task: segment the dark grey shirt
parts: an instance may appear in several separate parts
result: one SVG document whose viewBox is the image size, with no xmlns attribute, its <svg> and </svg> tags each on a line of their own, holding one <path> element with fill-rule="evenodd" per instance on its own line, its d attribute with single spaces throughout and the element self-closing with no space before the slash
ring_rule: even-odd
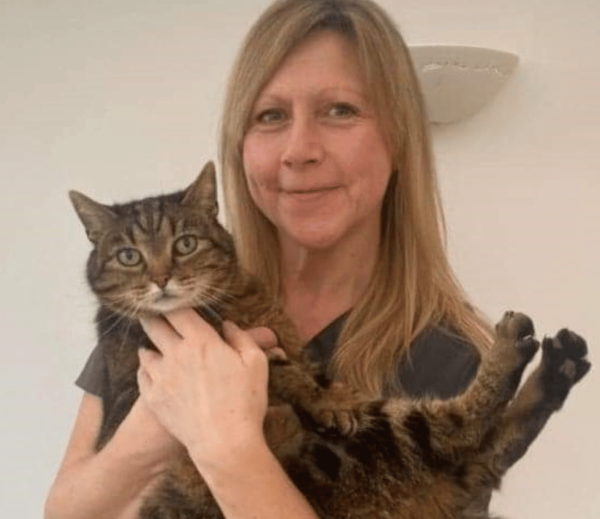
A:
<svg viewBox="0 0 600 519">
<path fill-rule="evenodd" d="M 106 363 L 101 350 L 98 346 L 92 351 L 82 371 L 75 382 L 76 385 L 87 392 L 99 397 L 102 397 L 108 384 L 108 375 Z"/>
<path fill-rule="evenodd" d="M 408 358 L 400 363 L 397 368 L 400 385 L 408 396 L 413 397 L 428 396 L 447 399 L 463 392 L 474 379 L 480 360 L 479 354 L 474 347 L 440 328 L 433 328 L 420 336 L 411 346 Z M 105 362 L 100 350 L 97 346 L 90 356 L 83 370 L 77 379 L 76 384 L 87 392 L 101 397 L 108 382 Z M 331 360 L 337 339 L 345 319 L 345 314 L 331 323 L 307 344 L 311 359 L 325 367 Z"/>
<path fill-rule="evenodd" d="M 479 353 L 473 346 L 439 327 L 423 332 L 411 346 L 408 357 L 397 366 L 397 375 L 401 387 L 408 396 L 415 398 L 428 396 L 436 398 L 448 399 L 461 393 L 468 387 L 475 377 L 480 361 Z M 323 330 L 307 345 L 311 359 L 326 367 L 331 360 L 334 352 L 336 342 L 346 317 L 342 315 Z"/>
</svg>

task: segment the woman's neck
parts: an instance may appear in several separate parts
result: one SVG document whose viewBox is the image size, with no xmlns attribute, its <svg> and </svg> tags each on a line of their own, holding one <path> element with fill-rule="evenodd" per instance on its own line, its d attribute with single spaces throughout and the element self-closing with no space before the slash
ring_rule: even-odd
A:
<svg viewBox="0 0 600 519">
<path fill-rule="evenodd" d="M 336 318 L 354 306 L 356 302 L 365 292 L 378 258 L 378 242 L 371 236 L 364 240 L 349 240 L 328 249 L 310 250 L 291 243 L 282 243 L 283 286 L 284 290 L 283 296 L 286 311 L 297 327 L 303 341 L 309 340 Z"/>
</svg>

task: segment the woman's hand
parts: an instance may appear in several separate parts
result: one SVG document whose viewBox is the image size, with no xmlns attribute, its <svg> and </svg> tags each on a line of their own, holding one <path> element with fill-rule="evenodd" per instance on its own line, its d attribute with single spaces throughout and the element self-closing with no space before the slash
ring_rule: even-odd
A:
<svg viewBox="0 0 600 519">
<path fill-rule="evenodd" d="M 138 398 L 128 415 L 120 427 L 124 431 L 131 431 L 131 436 L 136 438 L 136 448 L 142 452 L 153 452 L 152 457 L 158 461 L 168 464 L 179 451 L 183 449 L 182 445 L 162 424 L 143 398 Z"/>
<path fill-rule="evenodd" d="M 143 319 L 142 326 L 159 351 L 140 350 L 140 365 L 138 380 L 141 397 L 167 430 L 185 446 L 199 465 L 221 463 L 234 458 L 238 449 L 244 449 L 255 442 L 263 442 L 263 422 L 267 407 L 268 366 L 266 357 L 257 341 L 266 349 L 276 346 L 276 336 L 269 330 L 263 328 L 245 332 L 229 321 L 223 324 L 224 339 L 192 309 L 182 309 L 168 314 L 163 318 Z"/>
</svg>

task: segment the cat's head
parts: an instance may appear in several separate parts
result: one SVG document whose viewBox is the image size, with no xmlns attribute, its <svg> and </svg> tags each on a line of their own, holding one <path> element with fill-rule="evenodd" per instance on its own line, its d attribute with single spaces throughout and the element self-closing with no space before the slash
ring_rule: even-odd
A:
<svg viewBox="0 0 600 519">
<path fill-rule="evenodd" d="M 208 162 L 192 186 L 180 192 L 138 200 L 123 204 L 103 205 L 76 191 L 68 194 L 94 248 L 89 257 L 87 271 L 89 284 L 101 303 L 118 312 L 133 318 L 148 314 L 164 313 L 181 307 L 215 305 L 226 296 L 224 291 L 236 269 L 236 260 L 231 237 L 217 221 L 216 175 L 213 162 Z"/>
</svg>

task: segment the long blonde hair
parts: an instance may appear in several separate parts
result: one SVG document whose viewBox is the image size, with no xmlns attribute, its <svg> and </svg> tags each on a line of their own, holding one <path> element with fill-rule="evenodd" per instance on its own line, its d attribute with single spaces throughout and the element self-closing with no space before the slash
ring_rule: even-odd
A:
<svg viewBox="0 0 600 519">
<path fill-rule="evenodd" d="M 408 347 L 418 334 L 428 327 L 441 324 L 482 351 L 489 344 L 491 332 L 484 318 L 470 305 L 448 262 L 445 247 L 445 226 L 430 145 L 429 130 L 422 97 L 407 47 L 391 19 L 379 6 L 370 0 L 278 0 L 267 9 L 251 29 L 242 47 L 229 82 L 222 121 L 220 151 L 227 217 L 243 265 L 263 279 L 276 296 L 282 292 L 276 229 L 252 202 L 245 179 L 242 160 L 243 144 L 255 100 L 287 55 L 309 36 L 320 30 L 336 30 L 354 45 L 370 98 L 378 115 L 378 120 L 392 150 L 393 172 L 384 198 L 379 261 L 364 297 L 351 311 L 344 325 L 331 367 L 332 375 L 376 396 L 396 384 L 393 367 L 408 352 Z"/>
</svg>

